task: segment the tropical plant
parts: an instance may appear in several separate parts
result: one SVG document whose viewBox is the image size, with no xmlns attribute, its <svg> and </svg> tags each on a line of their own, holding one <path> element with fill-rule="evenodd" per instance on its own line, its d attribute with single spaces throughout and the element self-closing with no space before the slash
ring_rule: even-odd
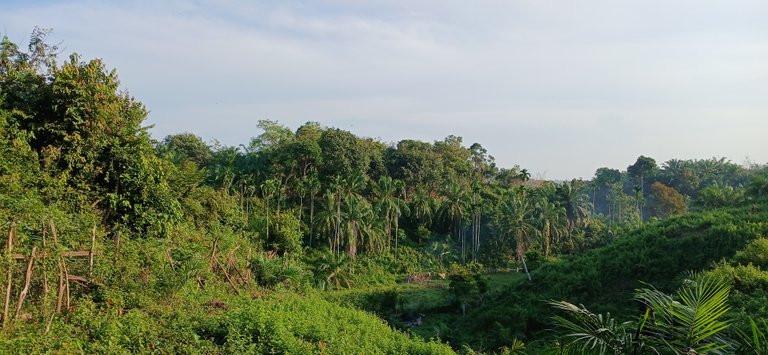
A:
<svg viewBox="0 0 768 355">
<path fill-rule="evenodd" d="M 768 354 L 768 322 L 764 319 L 756 321 L 751 318 L 749 319 L 750 325 L 750 334 L 740 331 L 737 332 L 741 345 L 739 349 L 739 354 L 746 354 L 763 355 Z"/>
<path fill-rule="evenodd" d="M 573 239 L 573 232 L 576 224 L 589 216 L 588 202 L 587 201 L 588 197 L 578 191 L 578 184 L 577 180 L 573 180 L 570 182 L 565 182 L 561 185 L 558 186 L 556 191 L 560 204 L 565 209 L 565 213 L 567 220 L 567 236 L 569 249 L 573 250 L 575 246 Z"/>
<path fill-rule="evenodd" d="M 666 294 L 652 287 L 637 290 L 635 298 L 646 307 L 644 314 L 635 321 L 620 323 L 608 313 L 604 315 L 592 313 L 583 306 L 577 306 L 564 301 L 549 301 L 550 305 L 559 310 L 567 312 L 568 317 L 557 316 L 553 317 L 556 326 L 564 331 L 561 344 L 562 353 L 575 354 L 641 354 L 646 352 L 684 354 L 722 354 L 734 349 L 734 343 L 723 334 L 730 324 L 726 317 L 729 308 L 727 304 L 730 287 L 723 279 L 713 274 L 693 275 L 693 280 L 687 280 L 681 289 L 673 295 Z"/>
</svg>

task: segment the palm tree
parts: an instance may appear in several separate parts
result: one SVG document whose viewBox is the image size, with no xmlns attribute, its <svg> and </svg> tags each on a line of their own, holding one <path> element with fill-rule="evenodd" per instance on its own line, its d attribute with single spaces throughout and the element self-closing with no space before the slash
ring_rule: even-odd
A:
<svg viewBox="0 0 768 355">
<path fill-rule="evenodd" d="M 531 237 L 537 234 L 538 230 L 534 224 L 534 209 L 528 198 L 526 190 L 523 188 L 516 191 L 512 191 L 502 202 L 502 232 L 515 238 L 516 244 L 516 256 L 523 265 L 527 275 L 530 281 L 530 275 L 527 268 L 524 257 L 527 251 Z"/>
<path fill-rule="evenodd" d="M 687 282 L 675 295 L 668 295 L 652 287 L 637 290 L 635 298 L 646 306 L 644 314 L 634 321 L 619 323 L 609 314 L 604 315 L 592 313 L 583 306 L 579 307 L 564 301 L 549 301 L 551 306 L 567 313 L 568 317 L 557 316 L 553 318 L 557 326 L 567 332 L 562 338 L 567 340 L 562 346 L 562 353 L 575 354 L 637 354 L 652 353 L 697 354 L 719 354 L 732 349 L 734 343 L 723 335 L 731 323 L 724 318 L 729 310 L 727 304 L 730 287 L 724 280 L 712 274 L 702 274 Z"/>
<path fill-rule="evenodd" d="M 748 193 L 758 198 L 761 198 L 768 195 L 768 176 L 755 175 L 752 179 L 747 188 Z"/>
<path fill-rule="evenodd" d="M 338 224 L 337 222 L 339 214 L 338 215 L 336 206 L 337 202 L 337 197 L 335 191 L 328 189 L 325 193 L 321 202 L 321 207 L 317 217 L 314 221 L 313 229 L 323 234 L 328 236 L 329 250 L 330 252 L 334 252 L 334 243 Z"/>
<path fill-rule="evenodd" d="M 563 208 L 554 203 L 549 201 L 545 198 L 543 198 L 536 203 L 536 209 L 535 213 L 539 223 L 542 246 L 542 251 L 545 256 L 549 256 L 553 239 L 558 243 L 563 230 L 561 222 L 565 212 Z"/>
<path fill-rule="evenodd" d="M 426 225 L 431 223 L 433 214 L 434 214 L 436 202 L 434 198 L 430 195 L 424 187 L 417 187 L 415 191 L 411 195 L 410 210 L 416 218 L 418 225 Z M 419 244 L 422 241 L 419 239 Z"/>
<path fill-rule="evenodd" d="M 568 245 L 570 250 L 574 250 L 573 231 L 577 223 L 586 218 L 587 218 L 589 209 L 586 195 L 579 193 L 576 186 L 578 181 L 574 179 L 570 182 L 564 182 L 562 185 L 558 186 L 556 191 L 560 204 L 564 208 L 567 221 L 567 229 Z"/>
<path fill-rule="evenodd" d="M 266 208 L 265 216 L 266 218 L 266 239 L 269 240 L 270 211 L 270 201 L 278 195 L 281 188 L 279 181 L 275 179 L 267 179 L 261 186 L 262 196 L 264 200 Z"/>
<path fill-rule="evenodd" d="M 385 223 L 384 224 L 387 237 L 387 250 L 389 253 L 392 236 L 392 227 L 395 226 L 395 248 L 397 251 L 397 236 L 399 224 L 399 217 L 404 213 L 410 213 L 409 209 L 406 203 L 401 197 L 404 192 L 405 187 L 402 181 L 394 179 L 388 176 L 382 176 L 374 187 L 374 193 L 378 201 L 378 208 L 384 216 Z"/>
<path fill-rule="evenodd" d="M 366 239 L 369 243 L 369 252 L 375 248 L 378 235 L 371 222 L 373 218 L 373 213 L 371 205 L 366 199 L 359 197 L 351 197 L 344 200 L 345 218 L 345 226 L 344 231 L 348 257 L 354 258 L 357 254 L 358 245 Z"/>
<path fill-rule="evenodd" d="M 461 246 L 462 255 L 462 260 L 465 260 L 466 256 L 466 250 L 463 230 L 464 228 L 463 220 L 467 211 L 466 193 L 462 187 L 462 186 L 456 183 L 451 183 L 447 188 L 446 195 L 440 210 L 440 214 L 443 219 L 451 222 L 456 237 Z"/>
<path fill-rule="evenodd" d="M 521 182 L 525 183 L 526 182 L 530 179 L 531 175 L 529 171 L 526 169 L 522 169 L 518 175 L 517 174 L 517 178 L 519 178 Z"/>
<path fill-rule="evenodd" d="M 314 226 L 315 197 L 320 190 L 321 186 L 320 182 L 317 177 L 315 168 L 310 168 L 310 174 L 306 186 L 309 194 L 310 200 L 310 208 L 309 227 L 310 241 L 309 246 L 312 247 L 312 242 L 314 234 L 313 226 Z"/>
</svg>

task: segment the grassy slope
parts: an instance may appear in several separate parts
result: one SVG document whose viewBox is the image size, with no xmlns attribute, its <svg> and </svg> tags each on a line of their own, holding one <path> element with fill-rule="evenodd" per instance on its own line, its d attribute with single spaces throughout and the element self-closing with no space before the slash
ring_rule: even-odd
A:
<svg viewBox="0 0 768 355">
<path fill-rule="evenodd" d="M 602 312 L 609 311 L 616 314 L 634 314 L 637 306 L 631 299 L 634 291 L 648 283 L 662 290 L 669 291 L 675 289 L 686 272 L 707 269 L 722 258 L 730 258 L 748 242 L 758 237 L 768 235 L 768 206 L 763 203 L 755 214 L 749 207 L 727 209 L 689 214 L 646 225 L 608 246 L 543 266 L 532 273 L 533 281 L 510 288 L 499 297 L 488 302 L 475 313 L 472 318 L 457 325 L 484 335 L 479 338 L 490 344 L 505 334 L 498 334 L 499 329 L 527 339 L 544 338 L 552 312 L 543 301 L 551 299 L 583 304 L 596 311 Z"/>
<path fill-rule="evenodd" d="M 199 289 L 193 284 L 163 301 L 139 308 L 122 311 L 100 307 L 95 303 L 86 299 L 80 300 L 76 308 L 63 319 L 57 319 L 48 335 L 40 324 L 17 324 L 0 339 L 0 352 L 39 353 L 52 351 L 96 353 L 236 353 L 240 354 L 285 353 L 301 354 L 322 353 L 331 354 L 374 353 L 445 354 L 454 353 L 448 346 L 433 342 L 427 342 L 392 329 L 375 316 L 328 302 L 314 292 L 304 295 L 286 291 L 271 292 L 266 295 L 236 296 L 213 289 Z"/>
</svg>

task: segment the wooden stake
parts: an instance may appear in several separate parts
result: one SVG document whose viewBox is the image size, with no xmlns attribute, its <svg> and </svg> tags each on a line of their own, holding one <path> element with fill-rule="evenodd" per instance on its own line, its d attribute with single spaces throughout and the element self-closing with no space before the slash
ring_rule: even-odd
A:
<svg viewBox="0 0 768 355">
<path fill-rule="evenodd" d="M 52 323 L 53 320 L 56 313 L 52 313 L 51 316 L 48 321 L 45 330 L 45 334 L 47 334 L 50 330 Z"/>
<path fill-rule="evenodd" d="M 68 269 L 66 263 L 66 261 L 62 261 L 63 265 L 65 279 L 66 291 L 66 308 L 68 311 L 71 307 L 71 298 L 69 276 Z"/>
<path fill-rule="evenodd" d="M 219 238 L 217 237 L 214 242 L 211 253 L 210 258 L 210 265 L 212 271 L 215 267 L 215 265 L 214 260 L 218 242 Z"/>
<path fill-rule="evenodd" d="M 50 220 L 51 233 L 52 233 L 53 240 L 54 246 L 56 246 L 58 242 L 56 228 L 53 220 Z"/>
<path fill-rule="evenodd" d="M 57 262 L 59 273 L 59 283 L 58 288 L 57 301 L 55 313 L 60 313 L 61 311 L 64 293 L 64 270 L 63 270 L 61 258 L 58 258 Z"/>
<path fill-rule="evenodd" d="M 228 273 L 216 257 L 215 259 L 214 259 L 216 263 L 223 272 L 225 276 L 229 283 L 233 288 L 239 296 L 240 292 L 238 288 Z"/>
<path fill-rule="evenodd" d="M 37 247 L 33 246 L 27 266 L 26 270 L 24 287 L 20 293 L 19 298 L 17 303 L 15 317 L 18 318 L 20 314 L 21 309 L 26 298 L 28 294 L 31 280 L 36 248 Z"/>
<path fill-rule="evenodd" d="M 166 249 L 165 252 L 169 265 L 173 271 L 176 271 L 176 269 L 174 265 L 174 261 L 170 253 L 170 249 Z"/>
<path fill-rule="evenodd" d="M 44 282 L 43 283 L 43 299 L 45 299 L 49 291 L 48 279 L 47 274 L 47 267 L 46 260 L 47 262 L 46 254 L 47 250 L 46 239 L 47 230 L 46 225 L 43 219 L 41 219 L 42 233 L 42 258 L 43 278 Z"/>
<path fill-rule="evenodd" d="M 253 247 L 249 246 L 247 255 L 246 264 L 246 277 L 248 281 L 246 282 L 250 281 L 251 277 L 251 264 L 252 252 L 252 248 Z"/>
<path fill-rule="evenodd" d="M 9 320 L 8 317 L 8 313 L 10 305 L 10 297 L 12 288 L 13 272 L 13 263 L 8 265 L 7 280 L 6 294 L 3 315 L 3 327 L 7 326 Z M 15 223 L 11 222 L 7 243 L 7 253 L 10 254 L 12 253 L 13 245 L 13 240 L 15 236 Z"/>
<path fill-rule="evenodd" d="M 115 253 L 114 255 L 115 261 L 116 263 L 119 259 L 120 243 L 120 231 L 117 231 L 115 234 L 114 240 L 115 246 Z"/>
<path fill-rule="evenodd" d="M 94 258 L 93 259 L 94 253 L 95 242 L 96 234 L 96 225 L 94 225 L 92 231 L 92 241 L 89 253 L 89 266 L 88 279 L 92 278 Z"/>
</svg>

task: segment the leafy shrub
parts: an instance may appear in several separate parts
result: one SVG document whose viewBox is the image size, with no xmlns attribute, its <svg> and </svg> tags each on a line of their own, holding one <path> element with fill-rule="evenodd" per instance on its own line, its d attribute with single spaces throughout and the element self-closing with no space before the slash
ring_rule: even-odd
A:
<svg viewBox="0 0 768 355">
<path fill-rule="evenodd" d="M 756 266 L 763 268 L 768 269 L 768 238 L 761 238 L 752 241 L 746 245 L 744 249 L 736 253 L 734 261 L 745 265 L 750 263 Z"/>
</svg>

